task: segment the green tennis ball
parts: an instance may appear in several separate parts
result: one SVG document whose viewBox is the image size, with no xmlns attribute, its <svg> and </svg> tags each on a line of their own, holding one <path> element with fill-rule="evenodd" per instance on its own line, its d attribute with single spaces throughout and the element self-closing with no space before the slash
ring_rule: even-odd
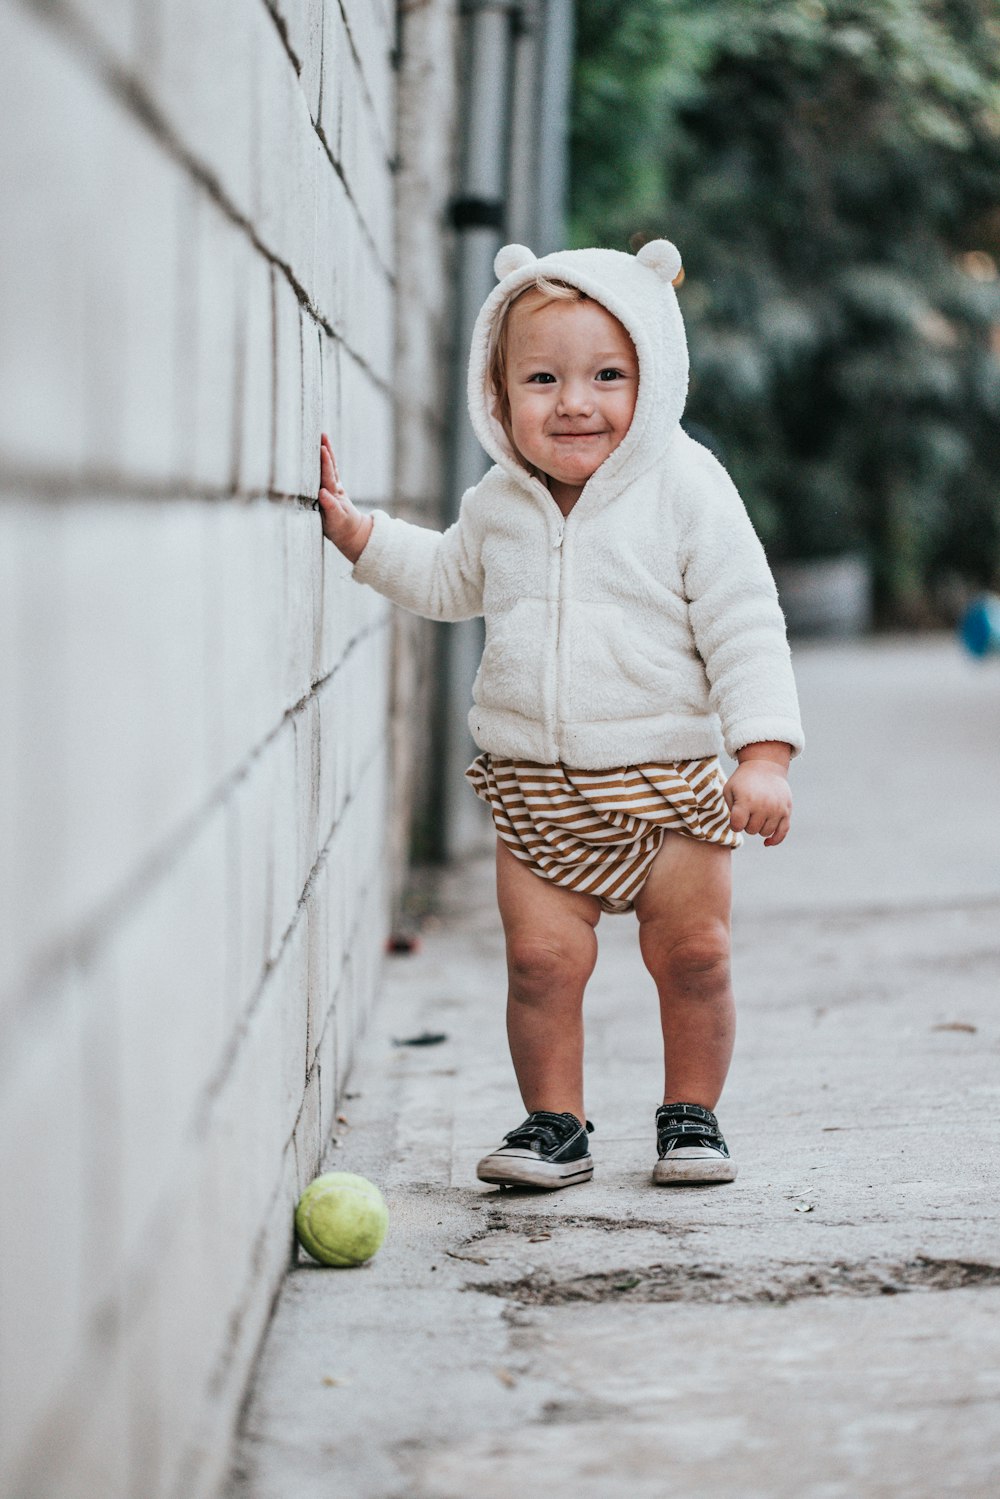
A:
<svg viewBox="0 0 1000 1499">
<path fill-rule="evenodd" d="M 364 1177 L 348 1172 L 331 1172 L 316 1177 L 300 1196 L 295 1213 L 295 1226 L 299 1241 L 311 1256 L 322 1263 L 339 1267 L 359 1265 L 372 1257 L 384 1240 L 388 1225 L 388 1211 L 384 1199 L 376 1186 Z"/>
</svg>

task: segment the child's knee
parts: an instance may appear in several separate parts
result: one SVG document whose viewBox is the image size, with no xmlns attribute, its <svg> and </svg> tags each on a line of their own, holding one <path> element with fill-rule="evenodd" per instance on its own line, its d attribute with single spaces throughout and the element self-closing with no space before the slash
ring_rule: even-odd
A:
<svg viewBox="0 0 1000 1499">
<path fill-rule="evenodd" d="M 592 973 L 596 959 L 596 938 L 591 931 L 574 942 L 556 939 L 547 939 L 534 934 L 512 935 L 507 941 L 507 966 L 512 991 L 516 999 L 529 1004 L 543 1002 L 547 996 L 571 990 L 582 990 Z"/>
<path fill-rule="evenodd" d="M 731 945 L 728 925 L 722 921 L 706 919 L 682 932 L 650 930 L 648 925 L 641 933 L 642 952 L 647 967 L 657 981 L 695 996 L 700 993 L 711 994 L 729 980 Z"/>
</svg>

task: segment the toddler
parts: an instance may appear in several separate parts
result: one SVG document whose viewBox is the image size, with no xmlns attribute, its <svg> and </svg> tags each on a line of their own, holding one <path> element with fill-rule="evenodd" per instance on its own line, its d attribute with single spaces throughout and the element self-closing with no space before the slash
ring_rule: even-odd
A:
<svg viewBox="0 0 1000 1499">
<path fill-rule="evenodd" d="M 583 995 L 597 956 L 596 928 L 602 912 L 636 912 L 641 954 L 658 990 L 665 1057 L 664 1101 L 656 1110 L 656 1185 L 732 1181 L 737 1173 L 714 1112 L 733 1052 L 734 1014 L 729 965 L 731 854 L 746 832 L 776 847 L 790 827 L 788 764 L 803 742 L 785 629 L 769 567 L 736 489 L 717 460 L 680 428 L 688 377 L 687 345 L 674 287 L 681 258 L 669 241 L 653 240 L 634 255 L 606 249 L 569 250 L 537 258 L 524 245 L 507 245 L 494 260 L 498 282 L 477 316 L 469 364 L 468 393 L 472 426 L 495 466 L 462 497 L 459 519 L 442 534 L 376 512 L 363 517 L 346 497 L 328 438 L 322 438 L 320 505 L 324 534 L 354 563 L 353 574 L 405 608 L 435 619 L 485 618 L 485 644 L 468 721 L 480 753 L 465 774 L 491 810 L 497 833 L 496 874 L 509 977 L 506 1029 L 527 1118 L 477 1165 L 485 1182 L 553 1189 L 585 1181 L 593 1172 L 583 1091 Z M 739 765 L 725 782 L 718 761 L 719 739 Z"/>
</svg>

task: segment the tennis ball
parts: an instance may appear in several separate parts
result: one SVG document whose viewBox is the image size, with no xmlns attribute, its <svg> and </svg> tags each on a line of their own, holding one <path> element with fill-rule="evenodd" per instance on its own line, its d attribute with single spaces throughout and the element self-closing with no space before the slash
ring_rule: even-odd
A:
<svg viewBox="0 0 1000 1499">
<path fill-rule="evenodd" d="M 388 1211 L 384 1199 L 376 1186 L 364 1177 L 348 1172 L 331 1172 L 316 1177 L 300 1196 L 295 1213 L 295 1226 L 299 1241 L 309 1254 L 322 1263 L 340 1267 L 359 1265 L 372 1257 L 384 1240 L 388 1225 Z"/>
</svg>

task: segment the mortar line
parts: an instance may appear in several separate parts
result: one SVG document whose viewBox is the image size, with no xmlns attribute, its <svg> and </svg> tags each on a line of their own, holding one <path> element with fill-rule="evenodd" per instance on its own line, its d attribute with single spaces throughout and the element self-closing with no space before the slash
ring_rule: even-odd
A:
<svg viewBox="0 0 1000 1499">
<path fill-rule="evenodd" d="M 289 722 L 334 679 L 354 651 L 365 641 L 388 627 L 389 615 L 364 627 L 349 641 L 342 656 L 328 672 L 312 684 L 308 693 L 282 712 L 281 717 L 238 766 L 227 774 L 208 796 L 138 868 L 128 871 L 117 889 L 70 934 L 54 942 L 15 983 L 15 989 L 0 1000 L 0 1012 L 19 1013 L 65 970 L 75 965 L 85 967 L 92 964 L 105 936 L 125 919 L 131 909 L 151 891 L 220 808 L 228 802 L 239 785 Z"/>
<path fill-rule="evenodd" d="M 94 1343 L 115 1343 L 134 1316 L 152 1282 L 155 1269 L 146 1258 L 141 1257 L 127 1274 L 118 1294 L 95 1305 L 83 1329 L 84 1362 Z M 232 1071 L 230 1065 L 210 1099 L 202 1097 L 183 1140 L 182 1151 L 188 1151 L 203 1141 L 208 1128 L 211 1107 Z M 148 1222 L 148 1242 L 161 1242 L 160 1225 L 168 1234 L 174 1202 L 172 1198 L 159 1204 Z M 264 1213 L 251 1258 L 251 1265 L 264 1239 L 270 1214 L 281 1190 L 282 1170 L 279 1170 L 274 1188 Z M 305 1099 L 305 1085 L 295 1119 L 281 1148 L 280 1159 L 282 1167 L 295 1143 L 295 1134 L 302 1117 Z M 240 1038 L 244 1040 L 249 1022 L 258 1008 L 266 983 L 263 979 L 255 992 L 251 1010 L 247 1011 L 240 1026 Z M 365 899 L 371 888 L 370 880 L 361 894 L 356 915 L 347 937 L 352 938 L 363 923 Z M 298 913 L 282 940 L 281 952 L 285 951 L 297 924 Z M 251 1297 L 236 1309 L 235 1315 L 242 1321 Z M 323 856 L 328 858 L 335 830 L 324 846 Z M 282 1273 L 279 1289 L 292 1265 L 287 1265 Z M 252 1287 L 255 1277 L 251 1275 L 247 1285 Z M 355 798 L 353 794 L 345 803 L 345 808 Z M 367 765 L 361 779 L 362 783 L 368 773 Z M 213 1376 L 207 1388 L 214 1389 Z M 304 1079 L 304 1085 L 308 1082 L 311 1072 Z"/>
<path fill-rule="evenodd" d="M 260 254 L 282 272 L 303 308 L 332 336 L 337 336 L 335 328 L 316 305 L 290 265 L 263 242 L 252 223 L 235 205 L 215 175 L 181 140 L 145 87 L 109 54 L 100 37 L 74 12 L 67 9 L 63 0 L 20 0 L 21 4 L 44 22 L 56 23 L 61 33 L 71 44 L 87 70 L 100 76 L 108 90 L 208 194 L 234 225 L 243 231 Z M 339 177 L 356 216 L 359 227 L 389 286 L 395 289 L 395 276 L 386 267 L 339 163 L 328 153 L 330 164 Z M 392 171 L 391 159 L 386 161 Z"/>
</svg>

